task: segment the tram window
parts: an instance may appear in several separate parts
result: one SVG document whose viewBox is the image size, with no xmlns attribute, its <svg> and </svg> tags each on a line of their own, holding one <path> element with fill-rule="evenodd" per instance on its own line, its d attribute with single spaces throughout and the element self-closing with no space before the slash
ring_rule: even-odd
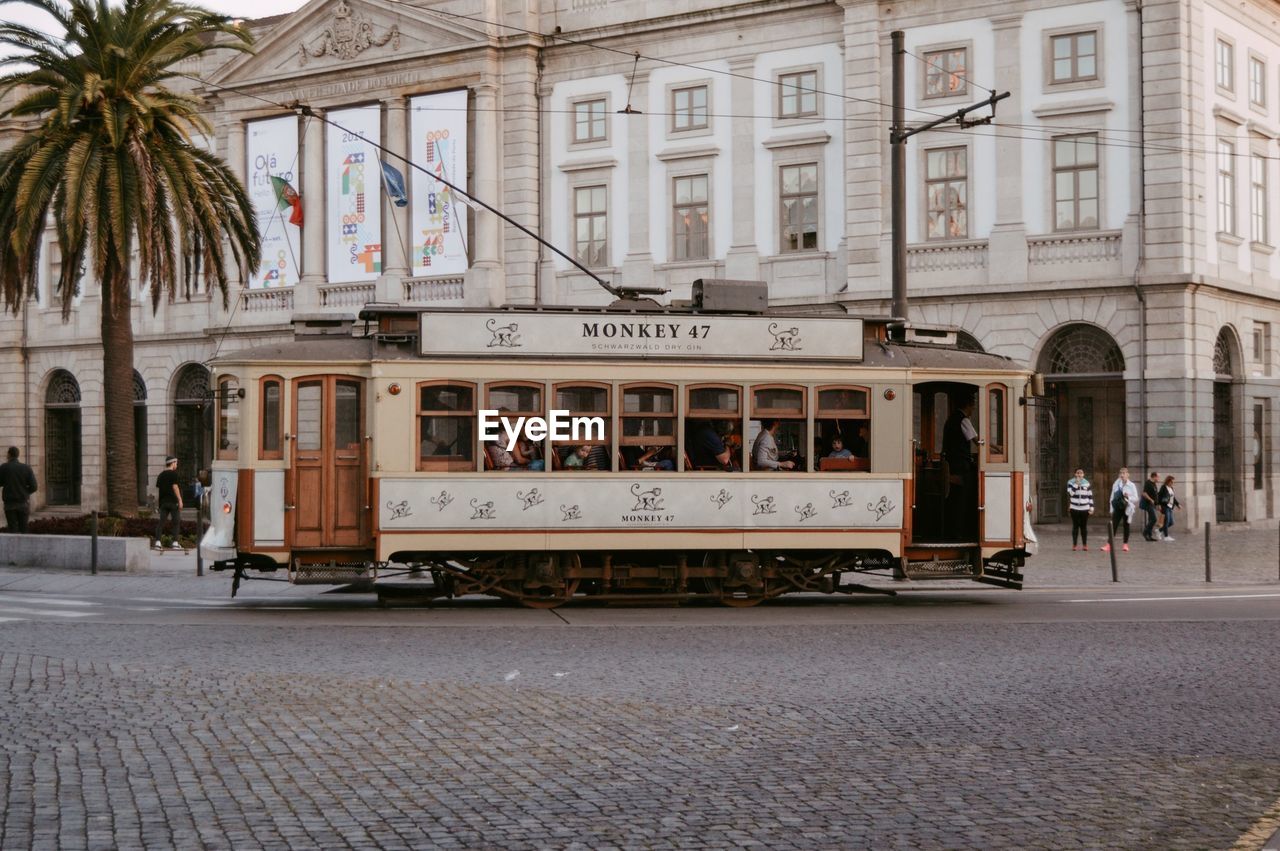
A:
<svg viewBox="0 0 1280 851">
<path fill-rule="evenodd" d="M 760 386 L 752 389 L 751 454 L 751 470 L 790 470 L 803 471 L 807 469 L 806 452 L 810 451 L 806 431 L 805 392 L 803 388 L 776 386 Z"/>
<path fill-rule="evenodd" d="M 239 384 L 237 379 L 231 376 L 222 376 L 217 383 L 217 458 L 221 460 L 235 460 L 238 456 L 239 430 Z"/>
<path fill-rule="evenodd" d="M 986 446 L 988 461 L 1003 462 L 1007 460 L 1006 439 L 1006 413 L 1005 402 L 1006 398 L 1005 387 L 997 386 L 988 386 L 988 434 Z"/>
<path fill-rule="evenodd" d="M 818 470 L 870 471 L 870 423 L 868 406 L 870 394 L 868 387 L 820 387 L 817 392 L 817 408 L 815 414 L 815 438 L 814 449 Z"/>
<path fill-rule="evenodd" d="M 581 471 L 610 471 L 612 467 L 611 445 L 610 389 L 607 385 L 565 384 L 554 387 L 554 409 L 569 412 L 570 417 L 599 417 L 605 422 L 604 434 L 580 434 L 577 440 L 553 442 L 551 458 L 554 469 Z"/>
<path fill-rule="evenodd" d="M 495 409 L 513 424 L 518 418 L 545 417 L 543 406 L 543 385 L 530 383 L 487 384 L 486 390 L 489 409 Z M 505 441 L 485 443 L 486 469 L 501 471 L 540 471 L 545 468 L 544 453 L 544 441 L 533 441 L 521 433 L 512 449 L 508 450 Z"/>
<path fill-rule="evenodd" d="M 360 384 L 356 382 L 338 380 L 335 386 L 334 417 L 335 428 L 334 437 L 335 446 L 342 448 L 355 447 L 361 443 L 361 419 Z"/>
<path fill-rule="evenodd" d="M 670 454 L 674 451 L 676 418 L 674 388 L 663 386 L 629 386 L 622 389 L 622 399 L 620 448 L 621 466 L 627 469 L 674 469 L 675 463 Z"/>
<path fill-rule="evenodd" d="M 473 384 L 445 384 L 419 385 L 419 458 L 418 469 L 475 471 L 475 389 Z"/>
<path fill-rule="evenodd" d="M 685 427 L 685 470 L 738 470 L 741 464 L 741 388 L 730 386 L 700 386 L 689 388 Z"/>
<path fill-rule="evenodd" d="M 260 383 L 259 411 L 260 419 L 259 458 L 263 460 L 279 459 L 283 457 L 282 452 L 283 415 L 282 394 L 283 380 L 277 377 L 269 376 L 263 378 Z"/>
</svg>

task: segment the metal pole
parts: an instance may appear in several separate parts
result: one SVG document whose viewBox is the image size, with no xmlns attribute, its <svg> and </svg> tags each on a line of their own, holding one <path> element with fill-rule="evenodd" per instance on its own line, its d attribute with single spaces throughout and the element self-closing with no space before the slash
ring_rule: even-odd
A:
<svg viewBox="0 0 1280 851">
<path fill-rule="evenodd" d="M 906 276 L 906 208 L 905 199 L 906 183 L 905 138 L 900 137 L 905 129 L 904 32 L 896 30 L 891 33 L 892 67 L 892 123 L 890 135 L 891 149 L 891 222 L 892 244 L 892 318 L 904 321 L 908 319 Z"/>
<path fill-rule="evenodd" d="M 1112 582 L 1118 582 L 1118 572 L 1114 541 L 1114 520 L 1109 518 L 1108 521 L 1108 551 L 1110 559 L 1112 578 Z"/>
<path fill-rule="evenodd" d="M 197 539 L 196 544 L 197 556 L 196 560 L 197 570 L 197 576 L 201 578 L 204 574 L 204 570 L 201 546 L 201 542 L 204 536 L 204 530 L 205 505 L 208 498 L 208 492 L 202 494 L 197 501 Z"/>
<path fill-rule="evenodd" d="M 91 574 L 96 575 L 98 564 L 98 512 L 95 510 L 91 512 L 90 519 L 91 551 Z"/>
<path fill-rule="evenodd" d="M 1212 582 L 1211 569 L 1211 556 L 1210 535 L 1211 525 L 1209 521 L 1205 521 L 1204 544 L 1205 568 L 1205 580 L 1207 583 Z"/>
</svg>

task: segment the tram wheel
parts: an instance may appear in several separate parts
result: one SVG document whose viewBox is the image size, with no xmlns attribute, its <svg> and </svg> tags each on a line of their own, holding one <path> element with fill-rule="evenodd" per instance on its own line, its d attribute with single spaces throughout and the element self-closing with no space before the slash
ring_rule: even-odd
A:
<svg viewBox="0 0 1280 851">
<path fill-rule="evenodd" d="M 723 576 L 719 583 L 720 604 L 732 607 L 750 607 L 758 605 L 770 596 L 769 579 L 764 576 L 764 564 L 769 563 L 770 557 L 747 551 L 740 551 L 726 554 L 717 554 L 717 566 L 721 569 Z"/>
<path fill-rule="evenodd" d="M 580 573 L 580 560 L 577 554 L 560 554 L 552 553 L 545 556 L 535 556 L 529 559 L 525 577 L 520 585 L 518 601 L 527 608 L 540 609 L 554 609 L 570 601 L 578 591 L 580 580 L 576 574 Z"/>
</svg>

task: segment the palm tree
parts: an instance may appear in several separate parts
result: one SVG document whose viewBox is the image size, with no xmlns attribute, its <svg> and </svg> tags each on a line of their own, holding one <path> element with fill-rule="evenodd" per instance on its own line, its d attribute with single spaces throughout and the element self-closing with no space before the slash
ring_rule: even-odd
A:
<svg viewBox="0 0 1280 851">
<path fill-rule="evenodd" d="M 168 0 L 124 0 L 123 5 L 109 5 L 108 0 L 15 0 L 49 14 L 64 33 L 59 39 L 18 23 L 0 23 L 0 45 L 10 48 L 0 66 L 0 97 L 13 93 L 17 101 L 0 118 L 26 118 L 36 125 L 0 157 L 0 297 L 15 313 L 36 286 L 39 249 L 46 224 L 51 218 L 63 262 L 55 286 L 66 317 L 82 273 L 87 273 L 100 285 L 107 511 L 118 514 L 136 509 L 133 415 L 132 262 L 137 259 L 139 293 L 149 288 L 152 310 L 181 291 L 190 296 L 203 277 L 208 286 L 217 285 L 226 306 L 229 270 L 239 268 L 242 278 L 258 261 L 260 250 L 253 210 L 246 191 L 223 160 L 192 143 L 197 136 L 213 137 L 199 98 L 171 88 L 182 62 L 220 48 L 249 52 L 252 37 L 226 16 Z"/>
</svg>

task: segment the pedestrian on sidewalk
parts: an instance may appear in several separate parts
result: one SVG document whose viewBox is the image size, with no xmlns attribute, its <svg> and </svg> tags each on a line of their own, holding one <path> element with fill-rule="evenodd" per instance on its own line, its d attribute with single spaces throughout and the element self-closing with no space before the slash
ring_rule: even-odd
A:
<svg viewBox="0 0 1280 851">
<path fill-rule="evenodd" d="M 1174 542 L 1171 532 L 1174 525 L 1175 509 L 1180 508 L 1180 504 L 1175 495 L 1173 485 L 1176 478 L 1171 475 L 1167 475 L 1158 493 L 1158 502 L 1162 509 L 1163 519 L 1162 533 L 1164 542 Z"/>
<path fill-rule="evenodd" d="M 1085 476 L 1082 468 L 1077 468 L 1072 479 L 1067 482 L 1067 492 L 1069 500 L 1069 508 L 1072 521 L 1072 533 L 1073 551 L 1078 551 L 1077 543 L 1083 544 L 1084 551 L 1088 551 L 1087 539 L 1088 533 L 1088 518 L 1093 514 L 1094 504 L 1090 483 Z"/>
<path fill-rule="evenodd" d="M 1157 515 L 1158 495 L 1160 482 L 1157 471 L 1151 471 L 1147 480 L 1144 484 L 1140 499 L 1140 503 L 1145 515 L 1143 534 L 1144 539 L 1148 541 L 1154 541 L 1157 522 Z"/>
<path fill-rule="evenodd" d="M 1129 478 L 1128 467 L 1122 467 L 1110 490 L 1109 503 L 1113 530 L 1117 532 L 1123 529 L 1123 551 L 1129 552 L 1128 542 L 1131 530 L 1131 520 L 1137 508 L 1139 497 L 1137 487 Z M 1105 543 L 1102 549 L 1105 553 L 1110 551 L 1110 545 Z"/>
<path fill-rule="evenodd" d="M 178 459 L 171 455 L 165 458 L 165 467 L 158 476 L 156 485 L 158 492 L 158 517 L 154 547 L 163 549 L 162 538 L 167 517 L 172 519 L 172 534 L 171 549 L 183 549 L 179 541 L 181 530 L 181 512 L 183 505 L 177 467 Z"/>
<path fill-rule="evenodd" d="M 7 531 L 11 533 L 27 533 L 30 508 L 29 497 L 38 490 L 32 468 L 19 460 L 19 448 L 12 446 L 7 449 L 7 460 L 0 468 L 0 496 L 3 502 Z"/>
</svg>

